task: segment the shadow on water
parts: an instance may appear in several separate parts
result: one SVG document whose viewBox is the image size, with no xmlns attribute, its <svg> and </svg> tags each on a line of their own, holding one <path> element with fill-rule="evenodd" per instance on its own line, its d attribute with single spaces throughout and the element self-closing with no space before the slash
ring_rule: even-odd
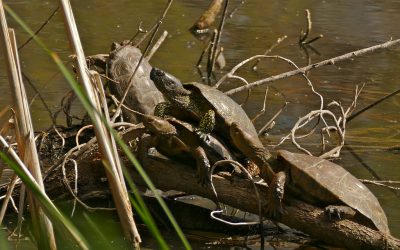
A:
<svg viewBox="0 0 400 250">
<path fill-rule="evenodd" d="M 320 54 L 309 51 L 312 63 L 357 49 L 400 37 L 398 28 L 400 5 L 397 1 L 368 1 L 361 3 L 353 1 L 273 1 L 253 0 L 240 7 L 233 17 L 227 19 L 221 42 L 224 48 L 227 65 L 224 70 L 217 73 L 217 78 L 245 58 L 262 53 L 280 37 L 287 35 L 287 39 L 272 52 L 289 58 L 301 66 L 307 65 L 307 59 L 297 44 L 300 30 L 305 28 L 304 8 L 310 9 L 313 22 L 313 34 L 323 33 L 324 37 L 313 45 Z M 346 134 L 348 144 L 353 151 L 343 150 L 339 163 L 360 179 L 369 179 L 400 180 L 398 155 L 387 149 L 400 144 L 400 102 L 397 96 L 366 112 L 348 124 Z M 367 83 L 357 105 L 360 108 L 397 89 L 400 78 L 399 73 L 400 48 L 388 50 L 312 71 L 309 76 L 317 90 L 329 101 L 334 100 L 339 101 L 346 107 L 352 102 L 355 85 Z M 136 31 L 138 25 L 142 20 L 144 29 L 150 28 L 161 12 L 165 1 L 104 1 L 94 0 L 72 1 L 86 55 L 108 52 L 112 42 L 130 38 Z M 151 64 L 169 71 L 184 81 L 201 81 L 195 66 L 200 55 L 206 44 L 190 35 L 188 29 L 207 6 L 209 1 L 175 1 L 161 28 L 169 31 L 168 37 L 152 60 Z M 68 85 L 51 61 L 35 43 L 29 43 L 20 53 L 22 68 L 41 91 L 51 109 L 56 110 L 62 97 L 69 89 Z M 283 94 L 289 103 L 274 127 L 264 139 L 264 144 L 276 144 L 282 136 L 287 134 L 299 117 L 318 107 L 318 98 L 312 94 L 305 81 L 298 76 L 272 83 L 274 87 Z M 39 27 L 56 6 L 56 2 L 15 0 L 8 3 L 33 28 Z M 70 53 L 61 17 L 57 15 L 40 34 L 41 38 L 68 63 Z M 370 185 L 371 189 L 379 199 L 388 217 L 391 231 L 394 236 L 400 237 L 400 201 L 394 193 L 384 188 Z M 290 66 L 279 61 L 267 60 L 260 62 L 257 73 L 246 67 L 240 71 L 241 75 L 253 80 L 290 70 Z M 34 101 L 31 109 L 36 130 L 47 128 L 51 122 L 46 111 L 39 101 Z M 281 106 L 283 101 L 272 89 L 268 99 L 267 114 L 256 122 L 256 127 L 260 129 Z M 250 100 L 244 107 L 251 118 L 260 110 L 264 94 L 264 86 L 254 90 Z M 0 107 L 4 107 L 10 100 L 5 69 L 1 66 L 0 71 Z M 8 24 L 17 29 L 17 39 L 22 43 L 28 36 L 10 19 Z M 315 152 L 320 150 L 317 139 L 311 147 Z M 83 112 L 80 106 L 75 105 L 72 110 L 78 114 Z M 282 148 L 295 149 L 287 142 Z M 244 95 L 236 95 L 237 100 L 243 100 Z M 28 89 L 30 97 L 34 95 L 32 90 Z M 366 169 L 363 164 L 369 165 L 370 170 Z M 238 85 L 236 81 L 229 86 Z"/>
</svg>

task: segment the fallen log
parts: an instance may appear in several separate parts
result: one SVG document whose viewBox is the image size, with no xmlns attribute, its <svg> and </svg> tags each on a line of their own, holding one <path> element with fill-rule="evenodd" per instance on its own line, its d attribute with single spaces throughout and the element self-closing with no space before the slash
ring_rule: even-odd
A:
<svg viewBox="0 0 400 250">
<path fill-rule="evenodd" d="M 278 221 L 290 227 L 301 231 L 332 245 L 353 249 L 400 249 L 400 240 L 390 235 L 384 235 L 380 232 L 347 219 L 334 221 L 328 220 L 323 210 L 293 198 L 287 198 L 284 203 L 285 212 Z M 143 156 L 138 158 L 157 188 L 164 190 L 173 190 L 182 191 L 188 194 L 193 194 L 215 200 L 214 194 L 210 187 L 206 188 L 197 183 L 195 167 L 160 158 L 148 157 Z M 218 193 L 219 201 L 228 205 L 251 213 L 258 214 L 258 204 L 252 182 L 226 173 L 220 173 L 213 177 L 213 182 Z M 78 182 L 80 195 L 108 186 L 102 180 L 104 175 L 96 143 L 88 149 L 76 160 L 79 166 Z M 45 182 L 51 196 L 59 197 L 68 193 L 63 180 L 62 172 L 55 169 Z M 128 160 L 123 158 L 124 163 L 137 185 L 145 184 Z M 269 188 L 264 184 L 255 184 L 261 196 L 262 208 L 267 204 L 266 195 Z M 136 129 L 122 136 L 126 141 L 130 141 L 140 135 L 144 130 Z M 75 175 L 71 168 L 67 168 L 67 177 L 72 184 Z M 266 218 L 266 213 L 263 209 L 262 213 Z"/>
</svg>

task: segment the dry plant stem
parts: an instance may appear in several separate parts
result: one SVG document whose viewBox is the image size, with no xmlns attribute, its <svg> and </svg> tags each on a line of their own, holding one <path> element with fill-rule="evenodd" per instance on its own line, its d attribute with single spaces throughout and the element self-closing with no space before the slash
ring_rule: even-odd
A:
<svg viewBox="0 0 400 250">
<path fill-rule="evenodd" d="M 284 36 L 279 38 L 278 38 L 276 42 L 270 46 L 271 47 L 267 49 L 264 53 L 264 55 L 267 55 L 275 48 L 287 38 L 287 35 Z M 261 58 L 258 58 L 254 65 L 252 67 L 253 70 L 256 71 L 258 65 L 261 60 Z"/>
<path fill-rule="evenodd" d="M 136 32 L 129 41 L 130 44 L 133 43 L 133 42 L 137 36 L 141 33 L 147 33 L 147 31 L 142 29 L 142 21 L 140 21 L 139 25 Z M 136 45 L 137 47 L 140 43 Z"/>
<path fill-rule="evenodd" d="M 59 6 L 56 7 L 56 8 L 45 21 L 35 32 L 34 35 L 36 36 L 50 21 L 53 17 L 58 11 L 59 10 Z M 22 44 L 18 47 L 18 50 L 20 50 L 26 46 L 29 42 L 33 40 L 33 36 L 31 36 Z"/>
<path fill-rule="evenodd" d="M 19 241 L 21 235 L 22 225 L 24 219 L 23 216 L 25 208 L 25 204 L 26 190 L 25 185 L 22 183 L 20 186 L 19 196 L 19 200 L 18 209 L 19 209 L 18 213 L 17 226 L 14 231 L 16 231 L 18 232 L 17 236 Z"/>
<path fill-rule="evenodd" d="M 150 60 L 157 51 L 168 35 L 168 31 L 165 30 L 159 38 L 151 49 L 150 51 L 146 57 L 146 58 L 149 62 Z"/>
<path fill-rule="evenodd" d="M 166 15 L 173 1 L 174 0 L 169 0 L 168 4 L 166 6 L 162 15 L 155 26 L 154 32 L 153 32 L 151 37 L 136 66 L 132 74 L 128 80 L 129 84 L 126 88 L 123 96 L 120 103 L 117 108 L 117 112 L 118 114 L 121 109 L 121 107 L 124 102 L 129 91 L 129 90 L 134 82 L 132 80 L 134 77 L 144 58 L 147 53 L 147 52 L 159 29 L 162 23 L 162 22 Z"/>
<path fill-rule="evenodd" d="M 13 30 L 8 29 L 2 1 L 0 0 L 0 15 L 1 29 L 0 27 L 1 42 L 3 49 L 3 53 L 7 68 L 12 98 L 13 107 L 16 115 L 16 132 L 19 151 L 22 157 L 21 157 L 27 164 L 32 174 L 42 190 L 44 191 L 38 156 L 34 139 L 33 130 L 29 108 L 25 90 L 22 79 L 15 37 Z M 38 247 L 44 249 L 56 249 L 56 244 L 52 224 L 44 214 L 39 204 L 32 195 L 29 195 L 30 202 L 35 235 L 38 243 Z"/>
<path fill-rule="evenodd" d="M 382 102 L 388 99 L 393 96 L 398 95 L 396 94 L 400 93 L 400 89 L 397 90 L 381 98 L 367 106 L 358 111 L 347 118 L 347 122 L 349 122 L 364 112 L 372 108 Z"/>
<path fill-rule="evenodd" d="M 207 62 L 207 80 L 210 84 L 212 72 L 212 65 L 213 57 L 215 46 L 216 41 L 218 32 L 218 30 L 214 29 L 213 34 L 211 39 L 210 48 L 208 55 Z"/>
<path fill-rule="evenodd" d="M 16 184 L 18 180 L 18 178 L 16 174 L 14 174 L 8 186 L 6 195 L 2 203 L 2 206 L 0 212 L 0 224 L 3 224 L 3 221 L 6 210 L 11 197 L 13 191 Z"/>
<path fill-rule="evenodd" d="M 216 42 L 214 43 L 214 47 L 212 56 L 211 69 L 210 68 L 211 74 L 214 70 L 215 64 L 217 56 L 217 54 L 221 38 L 222 33 L 224 26 L 227 13 L 227 8 L 229 4 L 229 0 L 225 0 L 224 8 L 222 17 L 218 30 L 217 36 L 216 38 Z"/>
<path fill-rule="evenodd" d="M 145 33 L 142 37 L 134 46 L 138 47 L 147 37 L 151 32 L 153 37 L 156 32 L 157 34 L 157 31 L 162 22 L 170 7 L 173 1 L 174 0 L 169 0 L 163 12 L 163 13 L 160 18 L 157 22 L 158 23 L 154 24 L 152 28 L 148 31 L 142 32 Z M 153 38 L 149 39 L 152 40 L 152 39 Z M 146 49 L 148 47 L 147 45 Z M 140 31 L 140 26 L 139 29 Z M 154 31 L 155 29 L 155 33 Z M 145 54 L 144 52 L 143 54 Z"/>
<path fill-rule="evenodd" d="M 22 161 L 15 151 L 6 141 L 1 135 L 0 138 L 0 146 L 2 146 L 3 150 L 16 164 L 19 168 L 23 174 L 36 189 L 40 189 L 40 187 L 39 183 L 35 180 L 33 175 L 31 173 L 28 168 Z M 76 242 L 81 249 L 88 249 L 87 247 L 78 235 L 76 235 L 74 231 L 68 230 L 67 231 L 70 235 Z M 42 192 L 44 200 L 45 199 L 49 204 L 53 204 L 52 203 L 50 199 L 45 192 Z M 37 248 L 40 249 L 51 249 L 49 248 Z M 53 209 L 58 210 L 54 206 Z M 50 238 L 50 235 L 46 236 Z M 1 6 L 1 2 L 0 0 L 0 4 Z"/>
<path fill-rule="evenodd" d="M 263 134 L 264 133 L 268 132 L 273 126 L 277 117 L 278 117 L 285 108 L 287 106 L 288 102 L 285 101 L 284 103 L 278 112 L 276 112 L 274 116 L 259 130 L 258 134 L 259 136 Z"/>
<path fill-rule="evenodd" d="M 268 85 L 267 88 L 265 90 L 263 105 L 263 106 L 259 112 L 255 117 L 251 119 L 252 123 L 254 123 L 261 115 L 265 113 L 266 109 L 266 104 L 267 98 L 269 87 Z"/>
<path fill-rule="evenodd" d="M 81 205 L 88 211 L 92 212 L 97 211 L 114 211 L 117 209 L 113 208 L 91 207 L 81 200 L 80 200 L 77 194 L 78 173 L 77 168 L 77 164 L 75 160 L 71 159 L 68 159 L 73 162 L 74 166 L 75 178 L 75 184 L 74 191 L 71 187 L 68 178 L 67 179 L 64 163 L 62 166 L 63 180 L 67 188 L 70 193 L 74 198 L 74 208 L 71 214 L 71 218 L 72 217 L 75 209 L 75 203 L 77 202 Z"/>
<path fill-rule="evenodd" d="M 310 33 L 312 28 L 311 15 L 309 10 L 307 9 L 305 10 L 306 14 L 307 22 L 307 27 L 306 32 L 301 31 L 301 35 L 299 41 L 300 45 L 301 44 L 308 38 L 309 33 Z"/>
<path fill-rule="evenodd" d="M 379 186 L 388 188 L 392 190 L 400 190 L 400 187 L 396 187 L 384 184 L 382 181 L 376 181 L 372 180 L 360 179 L 360 180 L 362 183 L 371 184 Z M 386 181 L 385 183 L 392 183 L 387 181 Z M 398 182 L 395 184 L 399 184 Z"/>
<path fill-rule="evenodd" d="M 306 66 L 299 69 L 294 70 L 277 75 L 269 77 L 253 82 L 248 85 L 239 87 L 225 92 L 227 95 L 231 95 L 247 89 L 251 88 L 272 82 L 278 80 L 290 77 L 299 74 L 305 73 L 313 69 L 328 65 L 333 65 L 336 63 L 352 58 L 370 53 L 375 52 L 382 49 L 386 49 L 400 44 L 400 39 L 395 39 L 397 40 L 390 41 L 380 44 L 359 50 L 351 52 L 335 57 Z M 226 79 L 225 75 L 219 82 L 219 84 Z"/>
<path fill-rule="evenodd" d="M 242 1 L 238 4 L 237 5 L 232 11 L 229 15 L 229 18 L 233 18 L 233 16 L 241 6 L 245 4 L 245 0 L 240 0 Z"/>
<path fill-rule="evenodd" d="M 34 101 L 36 98 L 38 96 L 44 107 L 48 113 L 50 118 L 52 121 L 52 125 L 55 126 L 56 124 L 55 118 L 49 107 L 38 89 L 36 87 L 27 75 L 23 72 L 21 72 L 21 73 L 23 77 L 28 83 L 31 87 L 36 93 L 34 97 L 32 97 L 32 98 L 29 105 L 31 106 Z"/>
<path fill-rule="evenodd" d="M 102 160 L 104 164 L 111 191 L 114 199 L 125 236 L 133 245 L 134 248 L 139 248 L 141 240 L 133 218 L 131 206 L 126 188 L 123 178 L 118 155 L 114 147 L 115 143 L 105 124 L 103 124 L 100 116 L 101 112 L 101 105 L 97 95 L 93 89 L 89 76 L 86 62 L 75 21 L 70 4 L 69 0 L 60 0 L 64 16 L 67 33 L 78 64 L 77 70 L 79 75 L 85 92 L 92 106 L 97 110 L 92 118 L 93 123 L 96 136 L 99 142 L 99 147 L 102 154 Z"/>
<path fill-rule="evenodd" d="M 197 68 L 201 68 L 201 63 L 206 52 L 207 53 L 209 51 L 211 46 L 212 40 L 210 40 L 207 44 L 207 45 L 202 52 L 197 62 L 196 66 Z"/>
</svg>

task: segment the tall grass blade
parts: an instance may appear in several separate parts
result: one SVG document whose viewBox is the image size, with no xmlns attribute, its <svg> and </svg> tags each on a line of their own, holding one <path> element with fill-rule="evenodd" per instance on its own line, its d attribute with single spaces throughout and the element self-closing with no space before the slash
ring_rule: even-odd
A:
<svg viewBox="0 0 400 250">
<path fill-rule="evenodd" d="M 108 127 L 117 143 L 128 157 L 147 185 L 154 193 L 156 198 L 166 214 L 186 249 L 191 249 L 190 245 L 166 204 L 160 196 L 151 180 L 135 157 L 130 151 L 128 146 L 119 138 L 116 131 L 109 127 Z M 94 110 L 86 95 L 84 95 L 81 87 L 62 62 L 58 55 L 52 51 L 43 43 L 41 39 L 36 36 L 33 37 L 35 41 L 54 61 L 70 85 L 73 89 L 87 111 Z M 148 211 L 145 213 L 149 214 L 149 222 L 154 222 L 143 200 L 140 195 L 136 190 L 135 186 L 126 169 L 123 166 L 124 175 L 131 189 L 134 191 L 135 197 L 138 202 L 138 206 L 142 207 L 142 211 Z M 8 5 L 3 5 L 6 10 L 28 34 L 32 36 L 33 32 L 16 14 Z M 159 241 L 160 246 L 167 246 L 159 231 L 151 231 L 154 236 L 158 239 L 162 239 L 163 244 Z M 156 228 L 155 223 L 151 226 L 148 224 L 150 230 Z"/>
<path fill-rule="evenodd" d="M 25 185 L 30 191 L 35 198 L 41 205 L 44 211 L 49 217 L 53 222 L 56 227 L 62 232 L 67 232 L 76 242 L 82 249 L 89 249 L 87 242 L 77 229 L 73 225 L 56 207 L 52 202 L 48 196 L 43 191 L 40 186 L 28 170 L 24 163 L 20 159 L 13 149 L 9 146 L 2 136 L 0 136 L 0 141 L 3 148 L 7 149 L 7 154 L 0 150 L 0 157 L 19 177 L 23 181 Z"/>
</svg>

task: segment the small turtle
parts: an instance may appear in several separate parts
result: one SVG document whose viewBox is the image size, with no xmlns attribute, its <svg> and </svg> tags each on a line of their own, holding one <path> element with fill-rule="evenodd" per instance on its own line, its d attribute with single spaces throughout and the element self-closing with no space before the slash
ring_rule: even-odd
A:
<svg viewBox="0 0 400 250">
<path fill-rule="evenodd" d="M 346 170 L 340 166 L 324 159 L 303 154 L 296 154 L 283 150 L 279 150 L 275 170 L 276 174 L 270 172 L 269 166 L 261 168 L 261 176 L 266 176 L 265 178 L 269 180 L 268 211 L 272 216 L 276 216 L 283 212 L 281 203 L 286 188 L 292 196 L 320 207 L 325 207 L 325 211 L 328 215 L 335 214 L 340 218 L 344 214 L 349 216 L 353 215 L 356 221 L 367 226 L 375 228 L 384 233 L 389 233 L 387 218 L 377 199 L 368 188 Z M 252 141 L 252 137 L 243 131 L 234 123 L 231 127 L 231 133 L 233 138 L 243 150 L 253 151 L 252 158 L 257 164 L 262 164 L 266 157 L 263 156 L 264 152 L 264 148 L 257 148 Z"/>
<path fill-rule="evenodd" d="M 202 135 L 201 132 L 196 130 L 191 124 L 172 118 L 165 119 L 149 115 L 145 115 L 143 119 L 143 125 L 155 136 L 149 137 L 140 143 L 140 150 L 139 155 L 146 154 L 150 147 L 156 147 L 159 152 L 164 155 L 170 157 L 177 158 L 181 160 L 188 160 L 188 156 L 192 157 L 196 160 L 197 170 L 197 174 L 199 178 L 199 182 L 204 185 L 208 184 L 210 180 L 210 163 L 213 164 L 220 160 L 233 160 L 234 158 L 227 148 L 217 139 L 211 135 Z"/>
<path fill-rule="evenodd" d="M 113 43 L 109 58 L 108 66 L 109 70 L 109 75 L 112 80 L 109 81 L 110 91 L 117 99 L 121 100 L 126 89 L 131 81 L 133 81 L 126 98 L 124 104 L 129 108 L 145 114 L 152 114 L 157 103 L 164 101 L 163 95 L 159 92 L 150 78 L 151 65 L 144 58 L 134 77 L 130 79 L 142 55 L 139 49 L 125 42 L 121 43 L 123 44 Z M 123 109 L 124 118 L 133 123 L 141 122 L 141 118 L 128 111 Z"/>
<path fill-rule="evenodd" d="M 177 78 L 157 68 L 153 68 L 150 74 L 150 78 L 152 79 L 156 86 L 164 95 L 168 102 L 159 103 L 156 107 L 155 114 L 162 117 L 168 114 L 182 120 L 199 122 L 199 129 L 204 133 L 209 133 L 214 130 L 219 135 L 220 135 L 229 142 L 229 146 L 236 146 L 233 142 L 230 133 L 230 127 L 233 122 L 237 123 L 238 128 L 244 131 L 248 134 L 252 136 L 254 145 L 255 144 L 260 148 L 264 146 L 259 139 L 253 124 L 241 106 L 224 93 L 212 87 L 198 83 L 186 83 L 182 84 Z M 268 160 L 269 154 L 266 149 L 263 154 Z M 247 157 L 249 152 L 241 151 L 239 147 L 238 149 Z"/>
</svg>

